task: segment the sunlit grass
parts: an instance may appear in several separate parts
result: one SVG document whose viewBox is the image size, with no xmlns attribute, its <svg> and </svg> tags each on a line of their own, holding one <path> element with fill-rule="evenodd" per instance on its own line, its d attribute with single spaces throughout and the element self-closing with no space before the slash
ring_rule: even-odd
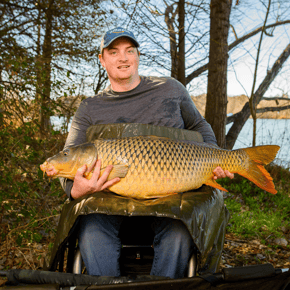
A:
<svg viewBox="0 0 290 290">
<path fill-rule="evenodd" d="M 244 237 L 253 237 L 263 239 L 272 239 L 284 236 L 285 229 L 290 228 L 290 193 L 289 189 L 290 181 L 290 171 L 277 166 L 267 167 L 274 179 L 274 182 L 278 191 L 277 195 L 273 195 L 259 188 L 249 181 L 237 175 L 235 176 L 234 180 L 227 179 L 218 182 L 230 192 L 226 196 L 225 203 L 231 215 L 228 228 L 228 231 Z"/>
</svg>

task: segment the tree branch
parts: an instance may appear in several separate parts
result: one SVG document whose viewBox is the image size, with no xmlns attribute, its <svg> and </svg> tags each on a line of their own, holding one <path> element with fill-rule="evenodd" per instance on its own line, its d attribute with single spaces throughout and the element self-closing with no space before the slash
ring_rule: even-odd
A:
<svg viewBox="0 0 290 290">
<path fill-rule="evenodd" d="M 257 114 L 266 112 L 270 112 L 281 111 L 285 110 L 290 109 L 290 105 L 286 105 L 288 106 L 275 107 L 271 107 L 261 108 L 257 109 Z"/>
<path fill-rule="evenodd" d="M 252 143 L 254 147 L 256 144 L 256 112 L 257 104 L 254 104 L 254 92 L 256 84 L 257 75 L 259 60 L 259 58 L 261 50 L 263 35 L 264 34 L 267 21 L 271 5 L 271 0 L 269 0 L 267 9 L 263 26 L 261 32 L 259 43 L 257 51 L 257 55 L 255 63 L 255 67 L 254 76 L 252 87 L 251 94 L 249 101 L 251 113 L 253 120 L 253 141 Z"/>
<path fill-rule="evenodd" d="M 233 49 L 235 47 L 242 42 L 243 42 L 248 39 L 262 31 L 263 27 L 264 26 L 262 26 L 247 34 L 243 36 L 229 45 L 229 50 Z M 290 20 L 286 20 L 284 21 L 278 22 L 265 26 L 265 30 L 270 28 L 282 25 L 289 24 L 290 24 Z"/>
<path fill-rule="evenodd" d="M 268 71 L 266 76 L 255 93 L 253 99 L 254 105 L 257 105 L 261 100 L 274 79 L 278 74 L 283 66 L 283 65 L 288 58 L 290 54 L 290 42 L 275 62 L 270 71 Z M 227 118 L 227 124 L 234 122 L 227 135 L 226 140 L 227 148 L 229 149 L 233 148 L 235 142 L 241 130 L 245 123 L 248 119 L 250 115 L 250 109 L 249 102 L 247 102 L 241 111 L 237 113 L 232 116 Z"/>
<path fill-rule="evenodd" d="M 275 97 L 271 98 L 267 97 L 263 97 L 262 100 L 265 101 L 263 100 L 268 101 L 274 101 L 272 100 L 276 101 L 281 100 L 290 101 L 290 99 L 289 98 L 281 97 Z"/>
<path fill-rule="evenodd" d="M 260 27 L 249 33 L 240 38 L 229 45 L 229 47 L 228 51 L 229 51 L 244 41 L 248 39 L 262 31 L 263 27 Z M 197 77 L 208 69 L 208 63 L 204 65 L 191 73 L 186 77 L 186 84 L 187 84 L 195 78 Z M 273 24 L 268 25 L 264 28 L 266 29 L 282 25 L 289 24 L 290 24 L 290 20 L 286 20 L 286 21 L 277 22 Z"/>
</svg>

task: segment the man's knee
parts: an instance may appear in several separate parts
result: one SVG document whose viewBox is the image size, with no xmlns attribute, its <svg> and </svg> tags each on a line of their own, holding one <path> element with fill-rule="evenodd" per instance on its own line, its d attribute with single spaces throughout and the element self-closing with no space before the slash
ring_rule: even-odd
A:
<svg viewBox="0 0 290 290">
<path fill-rule="evenodd" d="M 169 218 L 162 218 L 162 220 L 158 220 L 155 224 L 155 230 L 157 239 L 156 242 L 161 243 L 166 243 L 167 246 L 175 248 L 176 246 L 189 248 L 193 246 L 193 241 L 191 236 L 187 228 L 183 222 L 182 221 Z"/>
<path fill-rule="evenodd" d="M 193 243 L 193 242 L 192 238 L 187 228 L 182 221 L 178 220 L 173 220 L 172 223 L 169 237 L 174 245 L 175 246 L 184 247 L 190 249 Z"/>
<path fill-rule="evenodd" d="M 106 235 L 110 240 L 116 238 L 117 238 L 122 220 L 122 216 L 110 216 L 103 214 L 90 214 L 81 216 L 80 221 L 80 230 L 79 235 L 80 241 L 85 239 L 89 243 L 90 240 L 96 239 L 101 240 L 106 239 Z M 99 238 L 102 237 L 102 239 Z"/>
</svg>

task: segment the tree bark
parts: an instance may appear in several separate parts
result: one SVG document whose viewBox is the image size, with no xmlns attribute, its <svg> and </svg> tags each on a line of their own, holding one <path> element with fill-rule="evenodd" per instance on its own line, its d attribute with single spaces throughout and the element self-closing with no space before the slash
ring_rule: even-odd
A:
<svg viewBox="0 0 290 290">
<path fill-rule="evenodd" d="M 177 48 L 176 34 L 174 29 L 174 25 L 173 25 L 177 11 L 173 11 L 173 4 L 169 6 L 168 6 L 165 11 L 165 22 L 167 25 L 167 27 L 169 35 L 170 46 L 171 66 L 171 77 L 178 79 L 178 72 L 177 68 L 178 68 Z"/>
<path fill-rule="evenodd" d="M 275 62 L 270 71 L 268 71 L 266 76 L 255 93 L 253 97 L 253 106 L 257 106 L 262 99 L 265 93 L 269 87 L 272 82 L 278 74 L 286 60 L 287 60 L 290 54 L 290 42 Z M 232 149 L 235 143 L 237 138 L 245 123 L 251 115 L 249 103 L 248 101 L 244 106 L 242 110 L 238 113 L 228 118 L 227 123 L 234 122 L 228 133 L 226 137 L 226 149 Z"/>
<path fill-rule="evenodd" d="M 212 127 L 216 137 L 218 145 L 223 148 L 225 147 L 225 143 L 227 106 L 227 70 L 228 48 L 228 43 L 227 43 L 229 27 L 229 19 L 231 8 L 232 0 L 211 0 L 210 25 L 210 50 L 209 55 L 208 76 L 207 99 L 205 113 L 205 117 L 206 119 Z"/>
<path fill-rule="evenodd" d="M 39 6 L 39 0 L 37 3 L 38 11 L 38 15 L 37 20 L 35 24 L 37 27 L 37 32 L 36 49 L 35 64 L 36 82 L 35 89 L 36 87 L 36 92 L 35 99 L 37 106 L 37 113 L 40 112 L 39 116 L 38 117 L 39 124 L 41 124 L 42 116 L 41 111 L 42 113 L 41 105 L 42 107 L 42 99 L 41 95 L 42 87 L 42 70 L 43 68 L 41 46 L 41 10 Z M 40 128 L 42 130 L 41 125 Z"/>
<path fill-rule="evenodd" d="M 179 0 L 178 4 L 179 22 L 179 30 L 178 57 L 178 80 L 184 85 L 186 85 L 185 74 L 185 26 L 184 28 L 185 22 L 185 0 Z"/>
<path fill-rule="evenodd" d="M 40 118 L 40 122 L 41 132 L 49 131 L 50 123 L 50 114 L 51 116 L 50 108 L 50 104 L 51 82 L 51 72 L 52 50 L 52 30 L 53 16 L 52 9 L 54 0 L 49 1 L 49 7 L 46 11 L 46 18 L 45 35 L 43 45 L 43 53 L 42 55 L 43 61 L 42 84 L 43 82 L 41 93 L 41 103 Z"/>
</svg>

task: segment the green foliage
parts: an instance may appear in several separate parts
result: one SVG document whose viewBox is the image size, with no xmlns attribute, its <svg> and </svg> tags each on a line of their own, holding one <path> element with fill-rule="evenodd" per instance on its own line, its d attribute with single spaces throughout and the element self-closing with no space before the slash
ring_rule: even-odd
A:
<svg viewBox="0 0 290 290">
<path fill-rule="evenodd" d="M 289 187 L 280 186 L 286 182 L 290 183 L 290 172 L 278 166 L 272 166 L 274 167 L 269 167 L 271 175 L 275 177 L 277 172 L 278 171 L 283 173 L 284 178 L 278 179 L 274 178 L 274 182 L 278 191 L 277 195 L 273 195 L 259 188 L 251 182 L 237 175 L 234 180 L 226 179 L 218 182 L 230 192 L 225 199 L 225 203 L 231 214 L 231 218 L 229 224 L 228 231 L 246 237 L 257 237 L 263 239 L 283 237 L 282 227 L 290 228 L 290 194 Z"/>
<path fill-rule="evenodd" d="M 29 243 L 38 242 L 54 234 L 56 219 L 60 212 L 64 193 L 57 179 L 50 181 L 43 174 L 39 167 L 47 158 L 57 153 L 63 148 L 65 136 L 56 131 L 48 132 L 45 138 L 39 136 L 37 123 L 31 122 L 26 122 L 19 126 L 15 126 L 14 122 L 10 121 L 8 126 L 5 122 L 0 133 L 0 182 L 1 186 L 0 191 L 0 220 L 3 226 L 0 230 L 0 244 L 5 241 L 14 242 L 19 246 Z"/>
</svg>

